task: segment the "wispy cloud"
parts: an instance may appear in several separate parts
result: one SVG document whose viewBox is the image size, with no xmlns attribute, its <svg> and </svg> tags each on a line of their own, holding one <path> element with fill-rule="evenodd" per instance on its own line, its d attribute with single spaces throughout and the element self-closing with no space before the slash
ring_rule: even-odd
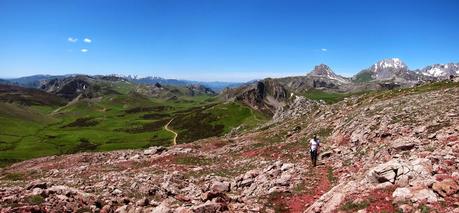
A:
<svg viewBox="0 0 459 213">
<path fill-rule="evenodd" d="M 68 39 L 68 42 L 75 43 L 79 40 L 78 39 L 73 37 L 68 37 L 67 41 Z"/>
<path fill-rule="evenodd" d="M 84 48 L 83 47 L 80 51 L 83 53 L 85 53 L 89 51 L 88 49 Z"/>
<path fill-rule="evenodd" d="M 321 48 L 322 53 L 323 52 L 327 52 L 328 50 L 325 48 Z"/>
<path fill-rule="evenodd" d="M 88 38 L 84 38 L 83 42 L 84 41 L 86 43 L 91 43 L 92 41 L 92 39 Z"/>
</svg>

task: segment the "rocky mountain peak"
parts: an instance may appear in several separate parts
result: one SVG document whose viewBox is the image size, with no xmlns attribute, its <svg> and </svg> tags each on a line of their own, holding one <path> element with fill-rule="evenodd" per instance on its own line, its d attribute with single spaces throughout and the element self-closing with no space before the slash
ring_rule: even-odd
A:
<svg viewBox="0 0 459 213">
<path fill-rule="evenodd" d="M 337 81 L 340 83 L 347 83 L 348 81 L 347 79 L 334 73 L 333 71 L 328 65 L 324 64 L 318 64 L 320 65 L 316 65 L 312 71 L 308 74 L 308 76 L 324 78 L 332 80 Z"/>
<path fill-rule="evenodd" d="M 419 73 L 425 76 L 440 78 L 448 78 L 452 75 L 453 76 L 455 76 L 459 75 L 459 64 L 449 63 L 447 64 L 434 64 L 426 67 L 419 71 Z"/>
<path fill-rule="evenodd" d="M 363 70 L 353 78 L 358 81 L 381 80 L 395 80 L 399 82 L 407 82 L 416 81 L 420 78 L 416 73 L 409 70 L 407 66 L 403 61 L 398 58 L 388 58 L 377 62 L 367 69 Z"/>
<path fill-rule="evenodd" d="M 319 64 L 321 65 L 316 65 L 313 70 L 308 74 L 312 75 L 328 77 L 331 76 L 336 76 L 336 75 L 331 69 L 328 65 L 324 64 Z"/>
<path fill-rule="evenodd" d="M 383 71 L 387 69 L 394 69 L 396 70 L 405 69 L 409 68 L 407 66 L 401 59 L 397 58 L 387 58 L 389 59 L 384 59 L 374 64 L 372 67 L 373 72 L 377 73 L 378 72 Z"/>
</svg>

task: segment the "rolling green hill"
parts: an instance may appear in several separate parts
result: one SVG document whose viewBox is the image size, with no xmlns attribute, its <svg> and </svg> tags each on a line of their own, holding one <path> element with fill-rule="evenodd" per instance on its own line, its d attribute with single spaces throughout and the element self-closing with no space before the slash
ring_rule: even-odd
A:
<svg viewBox="0 0 459 213">
<path fill-rule="evenodd" d="M 144 148 L 157 145 L 170 146 L 174 135 L 164 129 L 164 125 L 174 119 L 168 127 L 178 133 L 177 143 L 187 143 L 199 139 L 226 134 L 233 128 L 242 125 L 246 130 L 267 119 L 264 115 L 254 111 L 247 107 L 234 102 L 226 103 L 220 101 L 214 96 L 207 95 L 185 96 L 170 98 L 149 97 L 135 92 L 135 86 L 126 84 L 114 84 L 109 87 L 116 92 L 93 98 L 83 98 L 69 102 L 65 105 L 46 103 L 37 101 L 29 102 L 25 95 L 19 95 L 20 99 L 15 100 L 13 95 L 8 100 L 0 103 L 0 165 L 4 166 L 16 162 L 42 156 L 57 155 L 88 151 L 107 151 L 111 150 Z M 28 99 L 35 99 L 33 95 Z"/>
</svg>

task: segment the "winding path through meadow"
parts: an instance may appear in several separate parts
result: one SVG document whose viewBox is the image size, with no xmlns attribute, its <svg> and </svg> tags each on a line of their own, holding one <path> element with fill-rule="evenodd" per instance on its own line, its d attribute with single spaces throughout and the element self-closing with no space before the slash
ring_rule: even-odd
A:
<svg viewBox="0 0 459 213">
<path fill-rule="evenodd" d="M 172 145 L 176 145 L 176 139 L 178 135 L 179 134 L 174 131 L 170 129 L 168 128 L 170 127 L 168 127 L 170 123 L 175 119 L 173 117 L 164 127 L 165 130 L 170 132 L 174 134 L 173 143 Z"/>
</svg>

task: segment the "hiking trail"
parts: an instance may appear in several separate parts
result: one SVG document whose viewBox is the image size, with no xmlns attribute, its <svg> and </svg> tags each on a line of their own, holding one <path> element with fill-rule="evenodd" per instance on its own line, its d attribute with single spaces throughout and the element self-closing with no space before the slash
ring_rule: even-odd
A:
<svg viewBox="0 0 459 213">
<path fill-rule="evenodd" d="M 170 127 L 168 127 L 170 123 L 175 119 L 173 117 L 164 127 L 165 130 L 170 132 L 174 134 L 173 143 L 172 145 L 176 145 L 176 139 L 178 135 L 179 134 L 174 131 L 170 129 L 168 128 Z"/>
</svg>

